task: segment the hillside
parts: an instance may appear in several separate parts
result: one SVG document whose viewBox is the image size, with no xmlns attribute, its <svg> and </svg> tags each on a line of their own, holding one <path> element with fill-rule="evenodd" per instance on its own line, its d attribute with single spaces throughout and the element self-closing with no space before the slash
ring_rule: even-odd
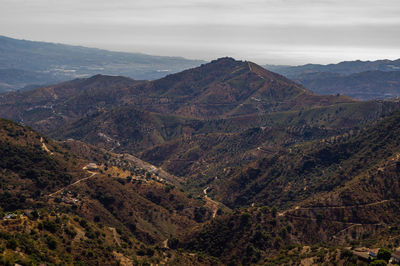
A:
<svg viewBox="0 0 400 266">
<path fill-rule="evenodd" d="M 357 102 L 323 107 L 318 107 L 303 111 L 277 112 L 272 114 L 243 116 L 225 119 L 207 120 L 190 119 L 178 116 L 168 115 L 139 111 L 132 107 L 117 108 L 110 111 L 100 112 L 54 131 L 51 135 L 58 138 L 65 139 L 71 138 L 81 140 L 115 152 L 136 154 L 144 160 L 161 167 L 173 174 L 195 182 L 200 186 L 207 180 L 219 175 L 225 175 L 220 170 L 233 165 L 246 163 L 256 160 L 267 153 L 275 153 L 284 146 L 291 146 L 305 141 L 318 140 L 342 134 L 380 118 L 395 109 L 398 103 L 380 102 Z"/>
<path fill-rule="evenodd" d="M 288 110 L 293 110 L 315 106 L 322 106 L 336 103 L 353 101 L 347 97 L 321 96 L 316 95 L 280 75 L 270 72 L 251 62 L 237 61 L 231 58 L 222 58 L 197 68 L 184 71 L 147 84 L 144 90 L 150 93 L 153 99 L 149 97 L 146 101 L 140 100 L 133 101 L 133 103 L 149 111 L 175 114 L 198 118 L 204 118 L 229 117 L 248 114 L 265 113 Z"/>
<path fill-rule="evenodd" d="M 36 206 L 40 206 L 43 202 L 45 196 L 87 175 L 82 169 L 85 162 L 75 157 L 55 142 L 46 138 L 27 127 L 21 127 L 13 122 L 1 119 L 0 122 L 0 154 L 1 198 L 1 209 L 8 211 L 12 211 L 19 208 L 24 208 Z"/>
<path fill-rule="evenodd" d="M 58 84 L 53 86 L 45 87 L 27 91 L 11 92 L 0 95 L 0 117 L 8 118 L 23 124 L 29 125 L 42 132 L 48 132 L 53 129 L 65 124 L 73 121 L 83 116 L 114 105 L 118 105 L 115 99 L 122 99 L 125 97 L 124 89 L 141 82 L 124 77 L 96 75 L 90 78 L 84 79 L 78 79 Z"/>
<path fill-rule="evenodd" d="M 312 107 L 332 105 L 338 103 L 353 102 L 351 98 L 340 96 L 319 96 L 281 76 L 266 70 L 252 63 L 239 61 L 229 58 L 223 58 L 213 62 L 150 82 L 134 81 L 128 78 L 98 75 L 87 79 L 79 79 L 57 85 L 40 88 L 31 91 L 10 93 L 0 95 L 0 116 L 26 124 L 45 133 L 49 133 L 63 124 L 70 123 L 100 110 L 104 111 L 128 105 L 137 109 L 165 114 L 172 114 L 201 119 L 213 119 L 223 117 L 232 117 L 240 115 L 261 114 L 280 111 L 299 110 Z"/>
<path fill-rule="evenodd" d="M 115 263 L 122 260 L 140 262 L 165 260 L 170 261 L 178 260 L 196 264 L 197 256 L 190 256 L 186 253 L 171 251 L 167 258 L 165 246 L 169 238 L 177 237 L 194 227 L 211 218 L 217 206 L 200 199 L 195 198 L 180 189 L 180 179 L 127 154 L 123 155 L 116 154 L 82 143 L 71 141 L 61 143 L 44 137 L 28 127 L 23 127 L 7 120 L 0 120 L 0 171 L 1 179 L 0 204 L 1 210 L 0 233 L 0 261 L 20 263 L 35 262 L 57 263 L 63 261 L 82 261 L 88 263 Z M 203 257 L 204 264 L 208 264 L 209 258 Z M 221 203 L 220 207 L 228 210 Z M 88 160 L 97 162 L 90 164 Z M 81 252 L 82 247 L 86 252 Z"/>
<path fill-rule="evenodd" d="M 0 265 L 38 265 L 42 264 L 53 265 L 61 264 L 72 265 L 146 265 L 163 263 L 173 265 L 179 264 L 190 265 L 220 265 L 217 260 L 204 255 L 190 254 L 186 252 L 167 249 L 156 245 L 148 245 L 139 241 L 128 232 L 120 228 L 108 227 L 102 223 L 89 221 L 72 213 L 56 211 L 43 208 L 32 211 L 28 210 L 15 212 L 10 216 L 3 217 L 0 223 Z"/>
<path fill-rule="evenodd" d="M 204 62 L 200 60 L 191 60 L 179 57 L 155 56 L 137 53 L 114 52 L 100 49 L 51 43 L 12 39 L 4 36 L 0 36 L 0 79 L 1 88 L 8 90 L 15 90 L 23 88 L 29 85 L 44 85 L 80 77 L 87 77 L 98 74 L 117 75 L 122 75 L 136 79 L 150 80 L 159 78 L 171 73 L 178 72 L 188 68 L 197 66 Z M 2 75 L 6 70 L 7 76 Z"/>
<path fill-rule="evenodd" d="M 399 245 L 396 240 L 400 233 L 398 217 L 400 187 L 398 182 L 400 113 L 396 112 L 367 127 L 332 138 L 316 139 L 286 148 L 282 143 L 275 154 L 265 155 L 257 162 L 231 169 L 205 189 L 203 200 L 199 200 L 183 192 L 168 181 L 157 178 L 158 174 L 143 169 L 128 157 L 106 151 L 86 144 L 71 140 L 60 143 L 48 140 L 48 145 L 36 147 L 51 158 L 58 158 L 59 149 L 77 160 L 76 153 L 80 154 L 80 162 L 95 161 L 99 168 L 82 170 L 88 172 L 79 184 L 61 185 L 61 189 L 52 192 L 40 207 L 31 206 L 38 214 L 18 214 L 25 209 L 13 208 L 19 217 L 2 221 L 0 243 L 5 246 L 1 260 L 19 263 L 30 261 L 51 262 L 77 260 L 88 263 L 107 263 L 115 261 L 137 263 L 166 261 L 173 264 L 198 265 L 212 265 L 239 262 L 246 264 L 298 264 L 303 261 L 347 263 L 351 261 L 361 263 L 342 246 L 387 246 L 390 242 L 395 247 Z M 30 135 L 35 134 L 32 130 L 22 134 L 24 128 L 3 119 L 3 136 L 9 143 L 31 143 Z M 221 205 L 214 218 L 207 193 L 231 206 L 245 206 L 232 212 Z M 18 228 L 25 228 L 27 233 L 12 234 Z M 248 135 L 257 137 L 257 132 L 253 129 Z M 171 249 L 162 248 L 166 240 Z M 77 252 L 82 248 L 87 249 L 86 253 Z M 7 177 L 10 170 L 3 166 Z M 49 212 L 43 206 L 57 211 Z M 295 126 L 290 133 L 295 134 Z"/>
<path fill-rule="evenodd" d="M 316 143 L 300 145 L 295 149 L 289 149 L 227 174 L 231 179 L 221 180 L 221 184 L 209 188 L 215 196 L 224 195 L 227 205 L 247 206 L 213 220 L 196 231 L 181 239 L 181 246 L 190 250 L 201 250 L 207 254 L 221 258 L 226 263 L 234 263 L 271 265 L 285 263 L 291 265 L 297 265 L 310 256 L 315 263 L 326 263 L 330 265 L 352 263 L 364 263 L 342 248 L 346 246 L 361 247 L 398 247 L 400 243 L 399 199 L 400 191 L 399 175 L 400 157 L 399 135 L 400 125 L 400 110 L 395 113 L 376 124 L 354 135 Z"/>
<path fill-rule="evenodd" d="M 13 233 L 21 229 L 21 234 L 0 234 L 0 258 L 16 263 L 26 261 L 57 263 L 64 260 L 78 260 L 88 264 L 175 264 L 194 265 L 259 264 L 263 265 L 328 263 L 335 264 L 361 263 L 346 246 L 388 247 L 392 249 L 400 246 L 399 195 L 400 112 L 398 101 L 356 101 L 341 95 L 320 96 L 277 74 L 268 71 L 252 63 L 222 57 L 210 63 L 153 81 L 136 81 L 126 77 L 98 75 L 23 92 L 14 92 L 0 95 L 0 114 L 31 126 L 59 140 L 47 138 L 31 128 L 6 120 L 0 120 L 0 160 L 2 220 L 0 230 Z M 78 252 L 82 247 L 94 252 Z M 35 237 L 38 244 L 30 247 Z"/>
<path fill-rule="evenodd" d="M 297 201 L 303 200 L 317 193 L 329 192 L 353 180 L 356 176 L 364 174 L 372 169 L 380 168 L 382 163 L 390 160 L 398 151 L 399 112 L 398 111 L 374 125 L 362 130 L 348 132 L 342 135 L 327 138 L 290 147 L 272 155 L 266 156 L 257 162 L 246 167 L 231 171 L 226 177 L 230 181 L 221 180 L 221 185 L 216 184 L 216 195 L 226 195 L 218 198 L 230 207 L 248 205 L 254 202 L 263 205 L 285 207 L 293 204 Z M 231 183 L 231 187 L 225 185 Z M 237 195 L 232 191 L 238 191 Z"/>
</svg>

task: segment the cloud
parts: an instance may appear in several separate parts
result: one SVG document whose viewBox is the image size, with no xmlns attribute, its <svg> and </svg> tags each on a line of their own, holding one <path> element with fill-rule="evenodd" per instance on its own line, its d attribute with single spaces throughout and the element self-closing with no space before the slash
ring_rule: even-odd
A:
<svg viewBox="0 0 400 266">
<path fill-rule="evenodd" d="M 397 31 L 400 27 L 400 2 L 396 0 L 373 1 L 369 0 L 240 0 L 134 0 L 121 0 L 117 1 L 101 0 L 2 0 L 2 8 L 0 12 L 0 34 L 29 39 L 88 45 L 105 48 L 165 55 L 180 55 L 188 57 L 209 59 L 214 56 L 234 54 L 238 57 L 245 57 L 262 63 L 271 60 L 275 63 L 297 63 L 302 60 L 306 63 L 315 60 L 325 63 L 348 59 L 343 57 L 355 54 L 361 59 L 368 59 L 378 51 L 382 50 L 382 57 L 399 58 L 400 37 Z M 298 59 L 290 59 L 285 55 L 291 55 Z"/>
</svg>

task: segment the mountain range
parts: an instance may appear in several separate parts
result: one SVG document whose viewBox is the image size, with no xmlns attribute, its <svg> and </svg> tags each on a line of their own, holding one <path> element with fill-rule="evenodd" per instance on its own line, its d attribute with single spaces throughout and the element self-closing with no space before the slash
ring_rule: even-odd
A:
<svg viewBox="0 0 400 266">
<path fill-rule="evenodd" d="M 396 60 L 359 61 L 348 61 L 335 64 L 324 65 L 310 64 L 299 66 L 290 66 L 266 65 L 265 67 L 270 70 L 281 74 L 301 84 L 315 92 L 321 94 L 343 94 L 360 100 L 383 99 L 398 97 L 400 96 L 400 87 L 399 83 L 400 67 L 400 59 Z"/>
<path fill-rule="evenodd" d="M 33 89 L 0 94 L 0 116 L 17 122 L 0 119 L 0 172 L 1 180 L 0 203 L 3 212 L 0 227 L 1 262 L 24 264 L 75 261 L 89 265 L 118 263 L 126 265 L 162 264 L 177 265 L 291 265 L 324 263 L 331 265 L 368 264 L 353 253 L 356 247 L 397 249 L 400 245 L 399 194 L 400 141 L 400 103 L 396 99 L 361 101 L 342 95 L 319 95 L 279 74 L 267 70 L 252 62 L 221 58 L 209 63 L 152 81 L 142 81 L 120 76 L 97 75 Z"/>
</svg>

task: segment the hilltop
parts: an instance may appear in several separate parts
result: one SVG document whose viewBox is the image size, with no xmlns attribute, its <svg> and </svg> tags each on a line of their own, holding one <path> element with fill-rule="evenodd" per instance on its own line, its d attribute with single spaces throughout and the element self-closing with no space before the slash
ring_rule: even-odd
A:
<svg viewBox="0 0 400 266">
<path fill-rule="evenodd" d="M 50 132 L 61 124 L 69 123 L 98 111 L 105 111 L 123 106 L 133 106 L 139 110 L 178 115 L 200 119 L 211 119 L 243 115 L 268 113 L 280 111 L 299 110 L 312 107 L 329 105 L 340 103 L 353 102 L 351 98 L 340 96 L 320 96 L 312 93 L 303 87 L 277 74 L 270 72 L 251 62 L 237 61 L 231 58 L 221 58 L 210 63 L 153 81 L 135 81 L 121 77 L 103 76 L 99 75 L 85 79 L 80 79 L 56 85 L 36 89 L 31 91 L 11 93 L 0 95 L 0 116 L 27 124 L 46 133 Z"/>
</svg>

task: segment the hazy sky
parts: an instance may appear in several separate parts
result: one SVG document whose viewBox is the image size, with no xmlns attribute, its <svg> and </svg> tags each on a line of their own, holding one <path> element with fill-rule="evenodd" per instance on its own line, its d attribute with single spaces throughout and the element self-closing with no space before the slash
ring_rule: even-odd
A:
<svg viewBox="0 0 400 266">
<path fill-rule="evenodd" d="M 23 39 L 74 44 L 115 50 L 162 55 L 170 55 L 209 60 L 218 57 L 227 56 L 254 61 L 258 63 L 283 64 L 326 63 L 358 59 L 367 60 L 400 58 L 400 0 L 215 0 L 0 0 L 0 35 Z"/>
</svg>

